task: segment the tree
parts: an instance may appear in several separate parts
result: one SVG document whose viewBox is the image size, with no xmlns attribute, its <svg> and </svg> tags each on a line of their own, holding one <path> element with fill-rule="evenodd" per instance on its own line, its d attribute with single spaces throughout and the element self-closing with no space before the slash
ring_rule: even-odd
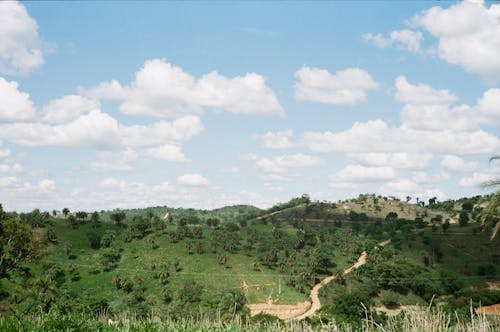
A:
<svg viewBox="0 0 500 332">
<path fill-rule="evenodd" d="M 481 221 L 484 227 L 492 227 L 493 229 L 491 237 L 492 241 L 500 230 L 500 178 L 495 178 L 481 185 L 486 188 L 499 188 L 492 196 L 491 200 L 481 214 Z M 500 155 L 491 157 L 489 162 L 496 161 L 500 161 Z"/>
<path fill-rule="evenodd" d="M 96 211 L 94 211 L 91 215 L 91 221 L 94 228 L 95 228 L 99 227 L 100 217 L 99 213 Z"/>
<path fill-rule="evenodd" d="M 459 217 L 459 225 L 462 227 L 466 225 L 469 221 L 469 216 L 467 211 L 461 211 Z"/>
<path fill-rule="evenodd" d="M 125 212 L 121 211 L 114 213 L 110 215 L 110 218 L 114 221 L 116 225 L 121 226 L 123 225 L 123 221 L 126 219 L 126 215 Z"/>
<path fill-rule="evenodd" d="M 473 210 L 473 206 L 474 206 L 473 202 L 470 200 L 468 200 L 464 202 L 461 207 L 462 207 L 462 210 L 470 212 Z"/>
<path fill-rule="evenodd" d="M 8 277 L 11 272 L 16 272 L 24 269 L 24 265 L 29 262 L 41 258 L 45 244 L 45 237 L 37 237 L 29 226 L 18 222 L 8 214 L 4 212 L 0 203 L 0 279 Z"/>
<path fill-rule="evenodd" d="M 203 286 L 192 280 L 189 280 L 184 283 L 183 287 L 179 290 L 179 300 L 184 303 L 191 303 L 200 301 L 203 290 Z"/>
<path fill-rule="evenodd" d="M 447 232 L 450 226 L 450 223 L 448 219 L 441 225 L 441 226 L 443 230 L 443 232 Z"/>
</svg>

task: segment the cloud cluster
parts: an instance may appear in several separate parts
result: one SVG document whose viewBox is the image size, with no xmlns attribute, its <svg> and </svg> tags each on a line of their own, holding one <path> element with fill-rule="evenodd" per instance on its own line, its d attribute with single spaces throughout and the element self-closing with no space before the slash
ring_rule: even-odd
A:
<svg viewBox="0 0 500 332">
<path fill-rule="evenodd" d="M 112 99 L 121 101 L 120 110 L 126 114 L 173 118 L 201 113 L 204 108 L 211 108 L 227 112 L 260 115 L 282 115 L 283 111 L 272 89 L 267 86 L 265 79 L 261 75 L 254 73 L 247 73 L 246 75 L 229 78 L 225 77 L 214 71 L 200 77 L 196 78 L 179 67 L 167 62 L 163 59 L 153 59 L 145 62 L 143 66 L 136 72 L 134 81 L 125 87 L 117 81 L 104 82 L 90 89 L 79 89 L 82 94 L 92 98 L 101 99 Z"/>
<path fill-rule="evenodd" d="M 0 29 L 0 73 L 11 74 L 27 74 L 41 65 L 44 61 L 42 48 L 40 47 L 41 42 L 38 35 L 38 27 L 37 23 L 27 12 L 25 8 L 20 2 L 14 1 L 0 1 Z"/>
<path fill-rule="evenodd" d="M 283 149 L 292 148 L 297 145 L 289 140 L 293 135 L 293 130 L 287 130 L 283 131 L 273 132 L 269 131 L 259 137 L 262 141 L 265 148 L 274 149 Z"/>
<path fill-rule="evenodd" d="M 455 155 L 444 155 L 440 163 L 443 168 L 450 171 L 462 172 L 467 171 L 471 171 L 475 170 L 479 167 L 479 163 L 477 162 L 467 162 L 465 161 L 461 158 Z"/>
<path fill-rule="evenodd" d="M 323 69 L 304 66 L 294 73 L 297 80 L 294 85 L 296 99 L 304 101 L 310 101 L 331 104 L 355 104 L 364 101 L 366 98 L 367 91 L 378 88 L 378 83 L 373 79 L 367 71 L 359 68 L 348 68 L 332 74 L 328 71 Z"/>
<path fill-rule="evenodd" d="M 367 33 L 362 36 L 365 41 L 372 41 L 377 47 L 382 48 L 388 47 L 395 44 L 398 48 L 412 52 L 419 52 L 421 48 L 421 43 L 423 39 L 423 34 L 419 31 L 415 31 L 407 29 L 400 30 L 395 30 L 390 33 L 388 37 L 384 37 L 383 35 L 379 34 L 375 34 Z"/>
<path fill-rule="evenodd" d="M 248 155 L 248 159 L 254 161 L 257 168 L 266 174 L 282 175 L 286 175 L 289 169 L 293 168 L 297 168 L 319 166 L 324 164 L 323 160 L 315 156 L 298 153 L 299 154 L 286 155 L 271 157 L 264 157 L 253 154 Z M 272 179 L 282 179 L 279 177 L 275 177 Z"/>
<path fill-rule="evenodd" d="M 463 67 L 467 72 L 478 73 L 489 79 L 496 80 L 500 79 L 500 4 L 492 4 L 488 8 L 483 0 L 463 1 L 445 9 L 437 6 L 429 9 L 411 19 L 410 24 L 414 26 L 425 30 L 438 39 L 437 53 L 439 57 L 448 62 Z"/>
<path fill-rule="evenodd" d="M 0 121 L 21 121 L 33 119 L 36 114 L 36 110 L 30 98 L 29 94 L 21 91 L 19 89 L 18 83 L 14 81 L 8 81 L 1 77 L 0 78 Z"/>
<path fill-rule="evenodd" d="M 182 175 L 177 178 L 177 182 L 182 185 L 189 186 L 199 187 L 200 186 L 205 186 L 209 184 L 208 180 L 204 177 L 201 175 L 196 173 L 192 173 L 190 174 L 186 174 Z"/>
</svg>

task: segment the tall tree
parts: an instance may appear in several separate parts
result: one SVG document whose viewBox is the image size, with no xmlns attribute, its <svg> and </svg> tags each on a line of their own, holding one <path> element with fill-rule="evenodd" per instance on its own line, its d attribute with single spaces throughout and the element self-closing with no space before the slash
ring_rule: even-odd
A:
<svg viewBox="0 0 500 332">
<path fill-rule="evenodd" d="M 500 230 L 500 178 L 495 178 L 483 184 L 483 187 L 488 188 L 496 188 L 496 191 L 493 195 L 489 203 L 486 207 L 482 212 L 481 217 L 481 221 L 484 226 L 493 228 L 491 239 L 492 241 Z M 491 157 L 489 162 L 495 162 L 500 161 L 500 155 Z"/>
</svg>

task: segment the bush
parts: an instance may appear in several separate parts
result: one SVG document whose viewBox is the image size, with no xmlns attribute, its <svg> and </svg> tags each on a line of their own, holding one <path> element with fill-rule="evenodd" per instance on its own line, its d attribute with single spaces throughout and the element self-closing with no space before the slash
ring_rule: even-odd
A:
<svg viewBox="0 0 500 332">
<path fill-rule="evenodd" d="M 392 309 L 399 307 L 400 303 L 399 304 L 400 299 L 400 295 L 397 293 L 393 291 L 383 291 L 381 295 L 381 301 L 387 308 Z"/>
</svg>

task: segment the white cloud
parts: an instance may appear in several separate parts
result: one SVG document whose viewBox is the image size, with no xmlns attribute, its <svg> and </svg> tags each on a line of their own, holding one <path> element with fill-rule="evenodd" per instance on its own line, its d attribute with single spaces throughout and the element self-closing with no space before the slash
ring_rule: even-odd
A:
<svg viewBox="0 0 500 332">
<path fill-rule="evenodd" d="M 54 181 L 50 179 L 44 179 L 40 181 L 39 181 L 37 185 L 37 187 L 40 193 L 49 193 L 53 191 L 54 191 L 55 187 L 55 181 Z"/>
<path fill-rule="evenodd" d="M 0 76 L 0 121 L 19 121 L 31 119 L 35 117 L 36 110 L 30 98 L 29 94 L 18 90 L 18 83 L 14 81 L 9 82 Z M 2 4 L 8 2 L 0 2 L 0 9 Z M 1 39 L 0 44 L 1 46 Z"/>
<path fill-rule="evenodd" d="M 420 52 L 420 46 L 421 42 L 423 39 L 423 34 L 419 31 L 415 31 L 407 29 L 400 30 L 395 30 L 391 32 L 387 38 L 379 34 L 374 35 L 369 33 L 363 35 L 363 39 L 366 41 L 373 41 L 377 47 L 384 48 L 394 44 L 399 48 L 412 52 Z"/>
<path fill-rule="evenodd" d="M 104 208 L 136 208 L 148 206 L 160 206 L 177 199 L 176 188 L 166 180 L 157 184 L 149 184 L 141 182 L 121 180 L 113 177 L 109 177 L 102 180 L 99 185 L 99 190 L 95 191 L 89 191 L 83 188 L 74 193 L 74 196 L 62 202 L 69 206 L 74 205 L 74 200 L 79 200 L 78 208 L 87 206 L 90 209 L 94 210 Z"/>
<path fill-rule="evenodd" d="M 27 12 L 22 3 L 15 1 L 0 1 L 0 29 L 0 72 L 11 74 L 27 74 L 44 63 L 43 55 L 38 34 L 38 27 L 37 23 Z"/>
<path fill-rule="evenodd" d="M 484 119 L 481 120 L 486 123 L 490 122 L 500 123 L 500 91 L 499 87 L 494 89 L 490 89 L 484 92 L 483 96 L 479 99 L 477 103 L 477 107 Z"/>
<path fill-rule="evenodd" d="M 199 187 L 200 186 L 205 186 L 209 184 L 208 180 L 204 177 L 202 175 L 193 173 L 194 174 L 186 174 L 182 175 L 177 178 L 177 182 L 182 185 Z"/>
<path fill-rule="evenodd" d="M 11 152 L 10 149 L 0 149 L 0 158 L 5 158 L 9 156 L 10 156 Z M 1 141 L 0 144 L 1 146 Z"/>
<path fill-rule="evenodd" d="M 258 169 L 265 173 L 285 173 L 291 168 L 311 167 L 323 165 L 324 164 L 323 160 L 317 157 L 309 155 L 298 153 L 298 154 L 278 156 L 269 158 L 255 155 L 250 155 L 249 158 L 250 160 L 254 160 L 256 165 Z"/>
<path fill-rule="evenodd" d="M 405 76 L 398 76 L 395 80 L 395 86 L 397 90 L 395 95 L 396 99 L 404 103 L 416 105 L 427 104 L 435 105 L 436 104 L 443 104 L 447 105 L 455 102 L 458 98 L 447 90 L 438 90 L 421 83 L 414 85 L 408 82 Z"/>
<path fill-rule="evenodd" d="M 295 147 L 294 143 L 289 140 L 293 135 L 293 130 L 287 130 L 285 131 L 271 132 L 269 131 L 259 137 L 262 141 L 265 148 L 276 149 L 283 149 Z"/>
<path fill-rule="evenodd" d="M 17 177 L 13 176 L 9 176 L 7 177 L 0 177 L 0 188 L 5 188 L 9 187 L 13 185 L 18 181 Z"/>
<path fill-rule="evenodd" d="M 98 101 L 89 99 L 78 95 L 69 95 L 50 101 L 43 109 L 43 121 L 51 123 L 63 123 L 75 120 L 81 115 L 91 111 L 100 109 L 100 105 Z"/>
<path fill-rule="evenodd" d="M 355 189 L 359 187 L 359 183 L 346 182 L 340 181 L 337 179 L 331 179 L 329 186 L 336 189 Z"/>
<path fill-rule="evenodd" d="M 450 171 L 471 171 L 476 169 L 480 166 L 478 162 L 466 162 L 461 158 L 457 156 L 453 155 L 444 155 L 440 163 L 442 167 Z"/>
<path fill-rule="evenodd" d="M 225 168 L 222 169 L 221 172 L 226 173 L 239 173 L 240 171 L 240 169 L 238 167 L 234 166 L 233 167 L 229 167 Z"/>
<path fill-rule="evenodd" d="M 400 116 L 403 126 L 414 129 L 438 131 L 446 130 L 457 131 L 477 131 L 480 127 L 480 114 L 465 104 L 455 107 L 449 107 L 445 105 L 413 105 L 409 104 L 404 106 Z"/>
<path fill-rule="evenodd" d="M 133 166 L 130 164 L 137 160 L 139 154 L 131 149 L 119 152 L 112 152 L 108 151 L 100 152 L 97 159 L 91 162 L 90 166 L 93 170 L 102 171 L 129 171 L 133 170 Z"/>
<path fill-rule="evenodd" d="M 404 76 L 400 76 L 395 79 L 396 93 L 396 99 L 406 103 L 400 115 L 403 127 L 425 130 L 436 130 L 471 131 L 478 130 L 481 119 L 479 112 L 466 105 L 462 105 L 451 107 L 450 104 L 459 99 L 447 90 L 438 90 L 421 83 L 414 85 L 408 82 Z"/>
<path fill-rule="evenodd" d="M 496 80 L 500 78 L 500 4 L 492 4 L 488 8 L 483 0 L 477 1 L 463 1 L 447 8 L 433 7 L 414 17 L 410 22 L 411 26 L 424 29 L 438 39 L 437 53 L 439 57 L 448 62 L 463 67 L 467 72 L 478 73 L 489 79 Z"/>
<path fill-rule="evenodd" d="M 188 161 L 187 157 L 183 153 L 180 146 L 172 145 L 164 145 L 160 146 L 147 149 L 144 153 L 144 155 L 150 157 L 161 160 L 179 162 L 183 162 Z"/>
<path fill-rule="evenodd" d="M 107 114 L 99 111 L 92 111 L 68 123 L 54 126 L 40 123 L 16 123 L 0 125 L 0 138 L 22 145 L 35 147 L 38 146 L 97 147 L 113 147 L 118 145 L 120 141 L 120 136 L 118 122 Z"/>
<path fill-rule="evenodd" d="M 430 198 L 435 197 L 440 201 L 447 200 L 447 195 L 439 189 L 430 187 L 420 184 L 408 179 L 398 179 L 384 184 L 379 188 L 377 193 L 384 196 L 394 196 L 403 199 L 409 196 L 414 198 L 418 198 L 422 201 L 426 200 Z"/>
<path fill-rule="evenodd" d="M 468 177 L 464 177 L 459 180 L 459 185 L 465 187 L 475 186 L 479 186 L 484 183 L 492 179 L 493 175 L 488 173 L 476 172 L 474 172 L 471 176 Z"/>
<path fill-rule="evenodd" d="M 163 120 L 149 125 L 144 125 L 120 126 L 120 130 L 122 138 L 122 144 L 125 146 L 137 147 L 144 146 L 159 146 L 167 144 L 167 143 L 177 145 L 192 138 L 203 130 L 203 125 L 200 118 L 197 116 L 187 116 L 168 122 Z"/>
<path fill-rule="evenodd" d="M 450 175 L 448 173 L 444 172 L 439 173 L 435 174 L 431 174 L 427 172 L 420 171 L 418 172 L 413 172 L 412 176 L 412 180 L 420 184 L 435 184 L 441 182 L 447 181 L 450 179 Z"/>
<path fill-rule="evenodd" d="M 449 130 L 436 131 L 418 130 L 401 127 L 389 127 L 383 120 L 373 120 L 363 123 L 356 122 L 350 129 L 338 132 L 327 131 L 323 132 L 304 132 L 302 141 L 311 151 L 326 152 L 341 152 L 354 153 L 381 152 L 434 153 L 465 154 L 494 153 L 500 149 L 500 139 L 495 136 L 481 130 L 466 132 L 457 132 Z"/>
<path fill-rule="evenodd" d="M 197 79 L 182 69 L 167 62 L 163 59 L 154 59 L 146 61 L 140 70 L 136 72 L 135 79 L 130 85 L 123 87 L 118 81 L 104 82 L 93 88 L 86 90 L 80 88 L 80 93 L 97 98 L 103 98 L 121 100 L 120 110 L 127 114 L 174 118 L 187 115 L 198 114 L 202 112 L 203 108 L 213 108 L 234 113 L 240 113 L 262 115 L 280 115 L 284 113 L 273 91 L 267 86 L 264 77 L 255 73 L 250 73 L 232 78 L 227 78 L 214 71 L 207 74 Z"/>
<path fill-rule="evenodd" d="M 5 173 L 19 173 L 23 171 L 24 169 L 21 164 L 17 163 L 13 163 L 15 164 L 0 164 L 0 172 Z"/>
<path fill-rule="evenodd" d="M 398 152 L 394 153 L 368 152 L 366 153 L 349 153 L 348 158 L 356 162 L 369 166 L 390 166 L 394 168 L 409 169 L 423 169 L 428 166 L 433 157 L 432 153 L 416 153 Z"/>
<path fill-rule="evenodd" d="M 378 83 L 373 79 L 367 71 L 359 68 L 348 68 L 332 74 L 328 71 L 324 69 L 314 68 L 304 66 L 294 73 L 297 80 L 294 85 L 295 89 L 295 96 L 297 100 L 310 101 L 332 104 L 355 104 L 365 100 L 367 91 L 378 88 Z"/>
<path fill-rule="evenodd" d="M 330 177 L 331 183 L 347 183 L 368 182 L 372 182 L 388 180 L 396 178 L 396 173 L 392 167 L 367 167 L 359 165 L 348 165 Z"/>
<path fill-rule="evenodd" d="M 164 160 L 181 161 L 187 160 L 181 150 L 181 145 L 202 131 L 204 126 L 198 116 L 187 116 L 170 122 L 162 121 L 147 125 L 134 125 L 128 126 L 120 124 L 113 118 L 106 113 L 96 110 L 83 115 L 68 123 L 54 125 L 38 123 L 16 123 L 0 125 L 0 137 L 20 145 L 33 146 L 95 147 L 100 148 L 126 148 L 149 147 L 143 154 L 151 157 Z M 107 170 L 128 168 L 126 160 L 117 160 L 124 163 L 113 164 L 109 162 L 109 158 L 105 157 L 106 160 L 100 160 L 94 161 L 91 167 L 95 169 Z M 119 158 L 131 158 L 133 154 L 129 153 Z M 109 156 L 117 158 L 117 154 Z"/>
</svg>

